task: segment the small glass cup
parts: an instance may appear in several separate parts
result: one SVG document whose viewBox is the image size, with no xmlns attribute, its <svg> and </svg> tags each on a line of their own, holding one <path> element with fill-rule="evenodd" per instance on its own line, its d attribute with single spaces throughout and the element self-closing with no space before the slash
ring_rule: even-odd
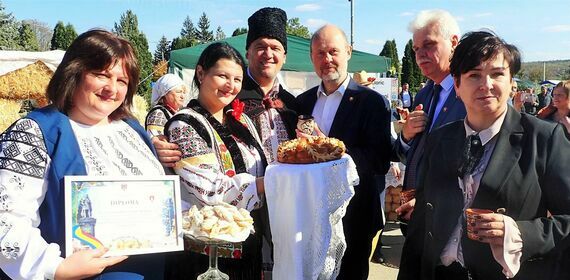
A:
<svg viewBox="0 0 570 280">
<path fill-rule="evenodd" d="M 486 214 L 495 213 L 491 210 L 485 209 L 471 208 L 465 209 L 467 228 L 467 237 L 473 240 L 478 241 L 478 235 L 474 233 L 473 225 L 477 223 L 480 218 L 481 213 L 482 214 Z"/>
<path fill-rule="evenodd" d="M 312 135 L 314 131 L 315 125 L 315 121 L 313 116 L 309 115 L 300 115 L 298 116 L 297 129 L 298 129 L 302 132 L 309 135 Z"/>
</svg>

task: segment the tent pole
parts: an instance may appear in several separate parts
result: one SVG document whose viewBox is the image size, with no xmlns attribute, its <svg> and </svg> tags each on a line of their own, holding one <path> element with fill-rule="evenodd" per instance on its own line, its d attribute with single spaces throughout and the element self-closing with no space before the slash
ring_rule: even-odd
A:
<svg viewBox="0 0 570 280">
<path fill-rule="evenodd" d="M 354 0 L 349 0 L 350 3 L 351 1 L 351 47 L 353 47 L 354 43 Z"/>
</svg>

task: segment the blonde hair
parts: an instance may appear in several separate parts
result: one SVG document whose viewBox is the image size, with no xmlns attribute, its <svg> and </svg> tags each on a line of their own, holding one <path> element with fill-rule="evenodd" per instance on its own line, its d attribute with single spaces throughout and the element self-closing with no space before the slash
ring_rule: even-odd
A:
<svg viewBox="0 0 570 280">
<path fill-rule="evenodd" d="M 553 91 L 558 88 L 560 88 L 566 95 L 566 97 L 569 97 L 570 93 L 570 80 L 565 80 L 567 81 L 562 81 L 557 84 L 554 88 Z"/>
</svg>

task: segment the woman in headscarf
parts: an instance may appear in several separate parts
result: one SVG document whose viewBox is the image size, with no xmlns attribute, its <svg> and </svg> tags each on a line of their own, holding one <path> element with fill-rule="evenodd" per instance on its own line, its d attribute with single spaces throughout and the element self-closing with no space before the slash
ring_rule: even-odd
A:
<svg viewBox="0 0 570 280">
<path fill-rule="evenodd" d="M 180 77 L 174 74 L 166 74 L 158 79 L 154 85 L 152 91 L 152 96 L 151 103 L 152 107 L 148 112 L 145 123 L 145 128 L 151 137 L 165 134 L 164 133 L 164 126 L 169 119 L 184 105 L 185 98 L 188 92 L 188 88 Z"/>
</svg>

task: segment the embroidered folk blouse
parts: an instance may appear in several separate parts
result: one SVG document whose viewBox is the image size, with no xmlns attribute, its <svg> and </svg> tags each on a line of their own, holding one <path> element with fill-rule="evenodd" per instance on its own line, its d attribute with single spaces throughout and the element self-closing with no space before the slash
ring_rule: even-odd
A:
<svg viewBox="0 0 570 280">
<path fill-rule="evenodd" d="M 167 128 L 170 142 L 178 144 L 182 153 L 182 158 L 173 169 L 180 177 L 181 183 L 189 193 L 188 202 L 192 205 L 196 205 L 200 208 L 205 205 L 212 205 L 223 201 L 231 204 L 239 208 L 244 208 L 249 211 L 260 207 L 260 199 L 257 193 L 256 177 L 263 174 L 264 169 L 259 152 L 254 148 L 247 145 L 235 137 L 231 136 L 236 142 L 244 162 L 247 173 L 236 173 L 230 153 L 217 132 L 204 116 L 189 108 L 182 109 L 176 114 L 188 114 L 200 123 L 193 125 L 181 120 L 174 120 Z M 252 134 L 257 135 L 250 120 L 242 113 L 242 118 Z M 198 131 L 205 128 L 210 139 L 201 136 Z"/>
<path fill-rule="evenodd" d="M 0 137 L 0 245 L 1 249 L 0 264 L 4 272 L 14 279 L 53 279 L 57 267 L 63 259 L 58 245 L 54 243 L 48 244 L 43 238 L 38 228 L 40 221 L 39 209 L 45 197 L 48 187 L 57 187 L 48 185 L 47 175 L 51 162 L 44 143 L 44 137 L 37 123 L 30 119 L 20 119 Z M 164 171 L 152 152 L 136 131 L 123 121 L 115 121 L 105 126 L 87 126 L 70 121 L 72 129 L 83 157 L 87 174 L 96 176 L 109 175 L 163 175 Z"/>
</svg>

